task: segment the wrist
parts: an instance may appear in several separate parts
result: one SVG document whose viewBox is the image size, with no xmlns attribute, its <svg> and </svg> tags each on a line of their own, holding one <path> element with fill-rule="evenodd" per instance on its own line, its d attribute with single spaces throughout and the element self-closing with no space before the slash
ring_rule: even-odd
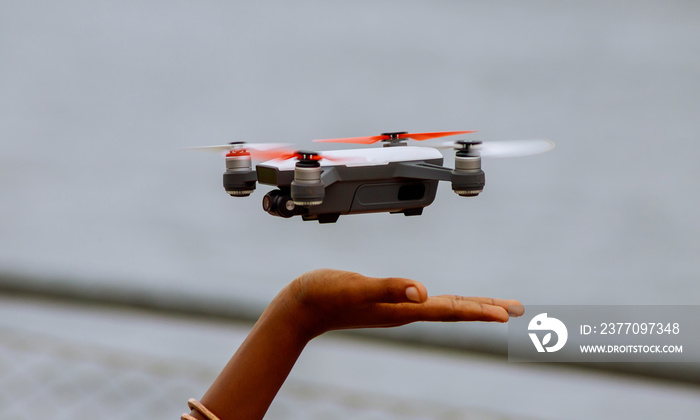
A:
<svg viewBox="0 0 700 420">
<path fill-rule="evenodd" d="M 274 330 L 274 334 L 279 334 L 285 336 L 287 340 L 299 345 L 303 346 L 314 337 L 310 332 L 310 327 L 309 322 L 310 318 L 304 305 L 298 300 L 292 282 L 278 293 L 265 310 L 258 321 L 256 327 L 268 330 Z"/>
<path fill-rule="evenodd" d="M 303 324 L 298 321 L 299 310 L 284 289 L 270 303 L 232 358 L 201 401 L 209 409 L 223 420 L 228 418 L 255 419 L 262 418 L 299 356 L 310 339 L 301 327 Z"/>
<path fill-rule="evenodd" d="M 289 333 L 295 336 L 301 342 L 306 343 L 325 332 L 320 324 L 318 315 L 314 313 L 303 288 L 297 279 L 285 287 L 273 300 L 266 311 L 270 310 L 270 316 L 285 326 Z"/>
</svg>

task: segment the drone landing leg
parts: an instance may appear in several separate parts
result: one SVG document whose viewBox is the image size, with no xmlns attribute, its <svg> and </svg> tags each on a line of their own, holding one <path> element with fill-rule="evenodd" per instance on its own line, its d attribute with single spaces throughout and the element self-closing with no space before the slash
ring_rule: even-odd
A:
<svg viewBox="0 0 700 420">
<path fill-rule="evenodd" d="M 333 223 L 337 222 L 340 216 L 340 214 L 336 213 L 332 214 L 322 214 L 318 215 L 318 221 L 320 224 Z"/>
<path fill-rule="evenodd" d="M 406 216 L 418 216 L 422 214 L 423 210 L 422 206 L 421 208 L 417 208 L 409 209 L 404 210 L 403 213 Z"/>
</svg>

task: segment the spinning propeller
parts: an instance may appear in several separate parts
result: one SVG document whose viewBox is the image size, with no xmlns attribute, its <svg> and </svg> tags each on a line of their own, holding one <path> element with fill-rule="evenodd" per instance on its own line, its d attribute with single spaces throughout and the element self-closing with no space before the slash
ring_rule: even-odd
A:
<svg viewBox="0 0 700 420">
<path fill-rule="evenodd" d="M 330 157 L 317 152 L 311 151 L 300 150 L 296 151 L 280 151 L 280 153 L 270 159 L 277 159 L 282 160 L 295 159 L 301 162 L 318 162 L 324 159 L 335 162 L 343 162 L 352 160 L 356 159 L 348 158 L 344 158 Z"/>
<path fill-rule="evenodd" d="M 458 140 L 435 145 L 425 145 L 438 149 L 455 149 L 463 154 L 468 152 L 483 157 L 494 157 L 499 158 L 525 156 L 543 153 L 555 148 L 553 142 L 543 139 L 532 139 L 530 140 L 496 141 L 483 143 L 480 141 Z M 477 132 L 474 130 L 466 131 L 432 132 L 424 133 L 390 132 L 376 136 L 343 138 L 314 140 L 314 142 L 372 144 L 383 140 L 390 145 L 398 145 L 401 140 L 410 139 L 421 141 L 450 136 Z"/>
<path fill-rule="evenodd" d="M 188 150 L 197 150 L 216 153 L 222 153 L 226 156 L 250 156 L 257 160 L 267 160 L 274 159 L 282 153 L 288 152 L 289 144 L 281 143 L 249 143 L 240 141 L 222 145 L 191 147 L 185 148 Z"/>
<path fill-rule="evenodd" d="M 356 156 L 331 156 L 318 152 L 292 149 L 290 144 L 282 143 L 260 143 L 232 142 L 225 145 L 221 145 L 190 147 L 184 149 L 191 150 L 219 153 L 228 158 L 241 158 L 253 159 L 259 161 L 296 159 L 301 162 L 317 162 L 323 160 L 327 160 L 333 162 L 349 164 L 359 164 L 367 162 L 366 158 L 360 155 Z"/>
<path fill-rule="evenodd" d="M 313 140 L 316 142 L 349 143 L 362 144 L 372 144 L 380 141 L 397 142 L 404 139 L 411 139 L 421 141 L 448 136 L 471 133 L 476 131 L 452 131 L 450 132 L 437 132 L 421 133 L 393 132 L 383 133 L 377 136 L 343 138 Z"/>
<path fill-rule="evenodd" d="M 463 153 L 470 153 L 478 156 L 492 158 L 501 158 L 525 156 L 538 154 L 546 152 L 554 148 L 554 143 L 545 139 L 531 139 L 527 140 L 494 141 L 488 142 L 462 140 L 447 142 L 437 145 L 428 145 L 437 149 L 453 149 Z"/>
<path fill-rule="evenodd" d="M 345 163 L 363 163 L 367 160 L 363 156 L 332 157 L 315 152 L 291 149 L 289 144 L 283 143 L 258 143 L 232 142 L 225 145 L 190 147 L 186 149 L 222 153 L 228 157 L 250 157 L 256 160 L 268 160 L 277 159 L 281 160 L 294 159 L 301 161 L 320 161 L 324 159 L 334 162 Z M 446 142 L 438 144 L 428 144 L 424 146 L 439 149 L 454 149 L 462 153 L 470 153 L 476 156 L 492 158 L 501 158 L 525 156 L 538 154 L 546 152 L 554 148 L 554 143 L 545 139 L 529 139 L 525 140 L 496 141 L 484 142 L 474 140 L 461 140 Z M 381 141 L 396 144 L 403 139 L 411 139 L 421 141 L 460 134 L 471 133 L 476 131 L 453 131 L 449 132 L 414 133 L 402 132 L 383 133 L 377 136 L 313 140 L 316 142 L 324 142 L 370 144 Z"/>
</svg>

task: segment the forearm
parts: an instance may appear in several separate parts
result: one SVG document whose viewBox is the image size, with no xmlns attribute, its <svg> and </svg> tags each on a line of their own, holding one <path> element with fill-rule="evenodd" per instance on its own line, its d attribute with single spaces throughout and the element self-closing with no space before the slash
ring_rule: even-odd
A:
<svg viewBox="0 0 700 420">
<path fill-rule="evenodd" d="M 476 297 L 466 297 L 449 295 L 429 297 L 422 283 L 402 278 L 370 278 L 355 273 L 326 269 L 321 269 L 303 274 L 280 292 L 270 304 L 245 340 L 202 399 L 203 405 L 223 420 L 241 419 L 245 420 L 262 419 L 308 341 L 324 332 L 338 329 L 397 326 L 418 321 L 486 321 L 507 322 L 509 315 L 507 309 L 523 305 L 516 301 Z M 205 420 L 199 413 L 193 412 L 194 417 Z M 522 308 L 513 314 L 517 316 L 522 315 Z"/>
<path fill-rule="evenodd" d="M 237 419 L 262 419 L 264 415 L 308 341 L 296 328 L 295 311 L 279 295 L 268 307 L 253 328 L 250 333 L 201 400 L 201 402 L 222 420 Z"/>
</svg>

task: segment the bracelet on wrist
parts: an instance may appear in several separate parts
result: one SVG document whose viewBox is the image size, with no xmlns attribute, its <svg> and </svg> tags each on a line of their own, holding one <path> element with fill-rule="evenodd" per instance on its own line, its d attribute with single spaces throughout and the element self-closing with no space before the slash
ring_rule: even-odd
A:
<svg viewBox="0 0 700 420">
<path fill-rule="evenodd" d="M 193 411 L 195 411 L 202 415 L 208 420 L 219 420 L 219 418 L 208 409 L 199 401 L 193 398 L 190 398 L 187 403 L 189 408 Z M 188 414 L 184 414 L 181 416 L 181 420 L 197 420 L 192 415 Z"/>
</svg>

